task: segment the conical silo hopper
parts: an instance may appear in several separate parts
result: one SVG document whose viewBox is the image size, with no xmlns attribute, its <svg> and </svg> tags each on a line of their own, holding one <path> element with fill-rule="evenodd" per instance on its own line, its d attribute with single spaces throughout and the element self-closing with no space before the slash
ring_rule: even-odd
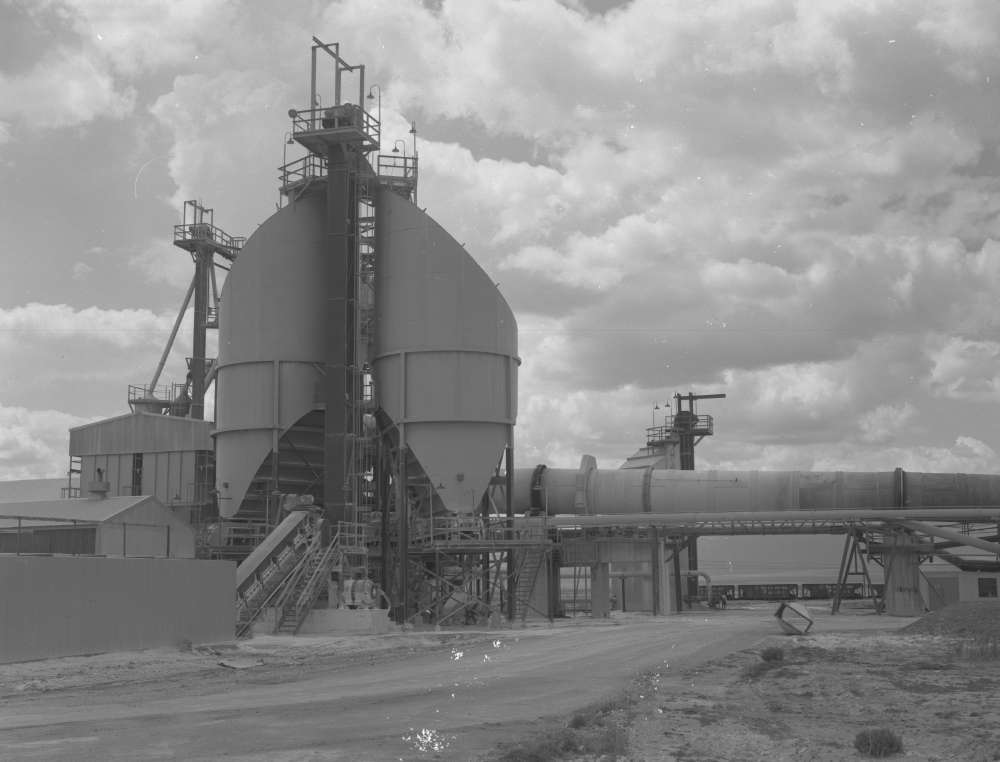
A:
<svg viewBox="0 0 1000 762">
<path fill-rule="evenodd" d="M 325 351 L 326 290 L 322 264 L 327 255 L 325 195 L 313 193 L 281 209 L 265 221 L 246 242 L 227 279 L 221 294 L 216 423 L 216 478 L 221 516 L 230 517 L 237 513 L 262 462 L 278 444 L 280 436 L 318 406 L 317 393 Z"/>
<path fill-rule="evenodd" d="M 453 512 L 470 512 L 476 508 L 506 445 L 510 443 L 516 415 L 517 328 L 513 313 L 491 279 L 457 241 L 436 222 L 403 197 L 387 190 L 379 191 L 376 206 L 376 352 L 373 370 L 381 406 L 398 428 L 402 442 L 416 457 L 444 505 Z"/>
</svg>

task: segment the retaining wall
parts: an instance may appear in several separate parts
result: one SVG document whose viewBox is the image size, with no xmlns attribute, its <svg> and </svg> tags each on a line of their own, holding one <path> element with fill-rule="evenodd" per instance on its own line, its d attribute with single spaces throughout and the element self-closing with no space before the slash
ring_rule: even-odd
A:
<svg viewBox="0 0 1000 762">
<path fill-rule="evenodd" d="M 179 645 L 185 641 L 196 643 L 233 641 L 235 622 L 235 566 L 234 562 L 168 558 L 125 558 L 0 555 L 0 663 L 64 656 Z"/>
</svg>

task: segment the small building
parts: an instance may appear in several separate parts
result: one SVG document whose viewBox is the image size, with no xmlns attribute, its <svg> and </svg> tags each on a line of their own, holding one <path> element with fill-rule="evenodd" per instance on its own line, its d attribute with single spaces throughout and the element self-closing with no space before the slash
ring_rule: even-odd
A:
<svg viewBox="0 0 1000 762">
<path fill-rule="evenodd" d="M 965 570 L 946 564 L 931 565 L 925 564 L 921 568 L 921 594 L 928 607 L 932 610 L 936 610 L 952 603 L 986 600 L 997 601 L 1000 588 L 1000 571 L 987 571 Z"/>
<path fill-rule="evenodd" d="M 177 517 L 155 497 L 147 495 L 80 499 L 42 500 L 0 503 L 0 554 L 86 555 L 161 558 L 195 558 L 195 533 L 191 526 Z"/>
<path fill-rule="evenodd" d="M 211 422 L 178 416 L 138 411 L 70 429 L 70 473 L 77 476 L 80 486 L 92 481 L 107 482 L 109 496 L 152 495 L 184 520 L 192 523 L 213 516 L 214 460 Z M 86 497 L 85 491 L 71 484 L 65 497 Z"/>
</svg>

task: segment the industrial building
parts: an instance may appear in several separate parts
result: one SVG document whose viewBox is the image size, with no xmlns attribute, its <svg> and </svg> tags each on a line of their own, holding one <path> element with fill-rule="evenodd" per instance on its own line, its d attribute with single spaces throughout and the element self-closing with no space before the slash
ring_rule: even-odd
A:
<svg viewBox="0 0 1000 762">
<path fill-rule="evenodd" d="M 155 496 L 117 497 L 105 498 L 101 492 L 89 499 L 17 502 L 0 503 L 0 553 L 66 555 L 88 555 L 163 558 L 195 558 L 195 532 L 189 523 L 180 519 L 162 505 Z"/>
<path fill-rule="evenodd" d="M 612 579 L 627 579 L 630 608 L 660 615 L 681 610 L 699 597 L 698 536 L 757 534 L 839 534 L 846 538 L 836 591 L 876 563 L 885 581 L 875 603 L 890 614 L 910 615 L 928 608 L 919 565 L 931 556 L 962 566 L 962 547 L 997 555 L 1000 476 L 948 474 L 694 471 L 694 445 L 715 432 L 712 417 L 698 413 L 695 402 L 720 395 L 677 395 L 675 409 L 647 431 L 647 442 L 617 470 L 602 470 L 586 455 L 578 469 L 515 466 L 513 446 L 519 364 L 516 318 L 493 281 L 459 242 L 417 205 L 419 158 L 416 130 L 386 153 L 379 118 L 369 110 L 382 91 L 366 83 L 364 65 L 347 63 L 338 46 L 313 39 L 307 107 L 290 109 L 290 139 L 303 153 L 279 168 L 280 207 L 245 240 L 215 226 L 213 211 L 191 200 L 173 242 L 192 257 L 195 272 L 163 356 L 149 383 L 129 388 L 129 414 L 72 430 L 70 495 L 91 482 L 106 483 L 107 503 L 128 496 L 154 496 L 171 518 L 191 526 L 199 558 L 238 561 L 233 623 L 241 634 L 263 621 L 275 632 L 300 633 L 316 606 L 336 608 L 351 580 L 371 580 L 382 596 L 372 604 L 398 624 L 457 624 L 558 616 L 568 610 L 560 594 L 566 570 L 586 570 L 587 610 L 595 617 L 608 615 Z M 194 305 L 194 348 L 184 383 L 159 384 L 165 361 L 191 300 Z M 208 330 L 219 331 L 219 357 L 206 357 Z M 215 394 L 215 421 L 204 420 L 208 393 Z"/>
</svg>

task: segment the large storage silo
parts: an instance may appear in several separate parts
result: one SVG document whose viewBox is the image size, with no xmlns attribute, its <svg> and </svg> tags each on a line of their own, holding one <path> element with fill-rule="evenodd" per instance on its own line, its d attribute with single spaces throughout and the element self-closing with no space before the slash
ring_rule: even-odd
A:
<svg viewBox="0 0 1000 762">
<path fill-rule="evenodd" d="M 505 448 L 511 441 L 516 414 L 517 384 L 517 328 L 513 313 L 490 278 L 457 241 L 407 199 L 383 188 L 376 196 L 376 348 L 374 374 L 381 406 L 399 429 L 401 442 L 415 455 L 443 504 L 453 512 L 472 512 L 476 507 Z"/>
<path fill-rule="evenodd" d="M 226 281 L 221 296 L 216 421 L 216 482 L 219 493 L 219 512 L 224 518 L 235 515 L 263 461 L 272 450 L 278 450 L 280 436 L 320 405 L 318 392 L 324 357 L 326 293 L 322 264 L 326 253 L 326 220 L 323 194 L 310 194 L 276 212 L 250 236 Z"/>
<path fill-rule="evenodd" d="M 378 399 L 447 509 L 467 513 L 476 507 L 511 436 L 516 415 L 517 329 L 513 313 L 487 274 L 441 226 L 401 195 L 386 190 L 378 192 L 376 207 L 376 354 L 373 368 Z M 327 243 L 325 194 L 316 191 L 277 211 L 248 239 L 223 288 L 221 302 L 216 441 L 217 479 L 222 517 L 235 515 L 265 460 L 289 429 L 322 405 L 323 364 L 326 357 L 327 286 L 323 277 Z"/>
</svg>

